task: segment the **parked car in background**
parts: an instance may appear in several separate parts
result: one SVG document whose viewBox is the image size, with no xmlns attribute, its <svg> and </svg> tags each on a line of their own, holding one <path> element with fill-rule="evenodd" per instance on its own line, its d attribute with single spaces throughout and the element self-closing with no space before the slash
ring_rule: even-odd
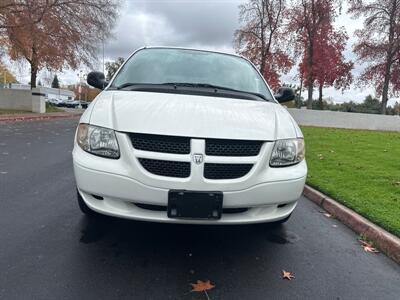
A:
<svg viewBox="0 0 400 300">
<path fill-rule="evenodd" d="M 86 109 L 90 103 L 91 102 L 84 101 L 80 101 L 81 107 L 84 109 Z"/>
<path fill-rule="evenodd" d="M 56 106 L 61 107 L 65 107 L 66 105 L 66 100 L 62 99 L 60 99 L 56 102 Z"/>
<path fill-rule="evenodd" d="M 64 107 L 73 108 L 77 108 L 79 106 L 80 102 L 77 100 L 68 100 L 70 101 L 65 101 L 64 105 L 66 106 Z"/>
<path fill-rule="evenodd" d="M 47 102 L 52 105 L 59 106 L 60 106 L 60 104 L 64 101 L 60 100 L 62 99 L 50 98 Z"/>
<path fill-rule="evenodd" d="M 87 108 L 90 103 L 85 101 L 73 100 L 67 100 L 69 101 L 64 101 L 60 103 L 60 107 L 61 106 L 69 108 L 79 108 L 80 105 L 83 108 Z"/>
<path fill-rule="evenodd" d="M 240 56 L 216 52 L 189 49 L 156 47 L 139 49 L 124 63 L 111 82 L 106 82 L 103 73 L 93 72 L 87 76 L 88 84 L 103 90 L 81 117 L 74 143 L 73 160 L 79 206 L 85 214 L 94 215 L 98 213 L 119 217 L 145 221 L 205 224 L 240 224 L 270 222 L 283 223 L 290 217 L 303 190 L 307 173 L 303 135 L 299 127 L 284 107 L 278 103 L 295 99 L 293 89 L 283 88 L 274 96 L 264 79 L 251 62 Z"/>
<path fill-rule="evenodd" d="M 79 106 L 80 102 L 77 100 L 62 100 L 58 102 L 57 106 L 62 107 L 73 108 L 77 108 Z"/>
</svg>

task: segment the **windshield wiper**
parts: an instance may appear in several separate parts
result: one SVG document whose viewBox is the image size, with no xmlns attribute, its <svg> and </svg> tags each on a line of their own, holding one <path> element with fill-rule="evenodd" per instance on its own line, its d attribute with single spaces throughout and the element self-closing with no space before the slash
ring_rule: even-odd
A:
<svg viewBox="0 0 400 300">
<path fill-rule="evenodd" d="M 118 86 L 114 86 L 115 89 L 120 90 L 128 87 L 140 85 L 143 86 L 143 85 L 152 86 L 173 86 L 175 87 L 180 86 L 193 87 L 198 86 L 190 83 L 158 83 L 160 84 L 154 83 L 137 83 L 127 82 L 129 83 L 125 83 Z"/>
<path fill-rule="evenodd" d="M 115 89 L 119 90 L 127 87 L 136 85 L 140 85 L 140 83 L 131 83 L 127 82 L 129 83 L 125 83 L 118 86 L 114 86 Z"/>
<path fill-rule="evenodd" d="M 264 100 L 269 101 L 263 94 L 252 92 L 238 90 L 226 87 L 215 85 L 204 83 L 194 83 L 176 82 L 156 83 L 133 83 L 129 82 L 116 86 L 111 86 L 111 89 L 115 89 L 119 90 L 133 86 L 143 86 L 141 87 L 149 86 L 155 88 L 159 88 L 163 86 L 170 86 L 175 88 L 179 87 L 200 88 L 209 88 L 213 89 L 216 94 L 219 90 L 224 91 L 228 91 L 241 94 L 253 95 Z"/>
<path fill-rule="evenodd" d="M 268 100 L 264 95 L 259 93 L 253 92 L 244 91 L 226 87 L 211 84 L 203 83 L 191 83 L 173 82 L 169 82 L 167 83 L 163 83 L 160 85 L 169 85 L 179 87 L 179 86 L 184 87 L 212 88 L 216 90 L 222 90 L 248 94 L 254 95 L 258 97 L 268 101 Z"/>
</svg>

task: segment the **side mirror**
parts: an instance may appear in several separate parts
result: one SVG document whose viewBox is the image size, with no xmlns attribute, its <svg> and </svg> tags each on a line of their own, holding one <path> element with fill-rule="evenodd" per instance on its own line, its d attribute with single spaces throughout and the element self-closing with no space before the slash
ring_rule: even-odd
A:
<svg viewBox="0 0 400 300">
<path fill-rule="evenodd" d="M 274 95 L 275 99 L 280 103 L 291 101 L 295 99 L 295 94 L 293 89 L 291 88 L 285 87 L 281 87 L 278 91 L 278 93 Z"/>
<path fill-rule="evenodd" d="M 108 83 L 105 79 L 105 75 L 101 72 L 93 71 L 87 75 L 87 82 L 89 85 L 102 90 L 108 85 Z"/>
</svg>

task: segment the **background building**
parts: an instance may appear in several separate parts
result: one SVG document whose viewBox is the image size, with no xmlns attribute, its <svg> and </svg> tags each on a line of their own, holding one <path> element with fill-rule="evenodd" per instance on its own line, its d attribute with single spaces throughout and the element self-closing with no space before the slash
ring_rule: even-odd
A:
<svg viewBox="0 0 400 300">
<path fill-rule="evenodd" d="M 70 101 L 75 100 L 75 94 L 73 91 L 65 89 L 52 88 L 46 87 L 40 87 L 41 93 L 44 93 L 46 101 L 49 100 L 54 99 L 66 101 Z M 13 84 L 9 84 L 9 88 L 13 89 L 17 89 L 21 90 L 30 89 L 30 85 L 25 84 L 21 84 L 11 83 Z"/>
</svg>

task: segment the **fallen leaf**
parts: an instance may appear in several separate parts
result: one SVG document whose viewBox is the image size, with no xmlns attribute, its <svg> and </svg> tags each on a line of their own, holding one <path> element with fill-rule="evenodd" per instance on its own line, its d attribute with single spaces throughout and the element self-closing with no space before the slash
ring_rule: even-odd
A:
<svg viewBox="0 0 400 300">
<path fill-rule="evenodd" d="M 371 244 L 364 240 L 363 239 L 364 237 L 363 236 L 358 240 L 361 245 L 364 246 L 370 246 Z"/>
<path fill-rule="evenodd" d="M 333 224 L 332 227 L 337 228 L 337 225 Z"/>
<path fill-rule="evenodd" d="M 205 281 L 197 280 L 197 283 L 191 283 L 191 285 L 193 289 L 190 291 L 195 292 L 204 292 L 211 289 L 215 287 L 215 285 L 212 285 L 209 280 Z"/>
<path fill-rule="evenodd" d="M 282 270 L 282 279 L 292 280 L 292 279 L 296 277 L 290 272 L 284 271 L 286 270 Z"/>
<path fill-rule="evenodd" d="M 327 217 L 330 218 L 332 217 L 332 215 L 326 212 L 322 211 L 321 212 L 322 214 Z"/>
<path fill-rule="evenodd" d="M 375 253 L 379 253 L 379 252 L 376 248 L 368 246 L 363 246 L 365 252 Z"/>
<path fill-rule="evenodd" d="M 375 247 L 374 248 L 372 244 L 368 242 L 363 240 L 359 240 L 359 241 L 363 248 L 365 252 L 375 253 L 379 253 L 379 252 Z"/>
</svg>

